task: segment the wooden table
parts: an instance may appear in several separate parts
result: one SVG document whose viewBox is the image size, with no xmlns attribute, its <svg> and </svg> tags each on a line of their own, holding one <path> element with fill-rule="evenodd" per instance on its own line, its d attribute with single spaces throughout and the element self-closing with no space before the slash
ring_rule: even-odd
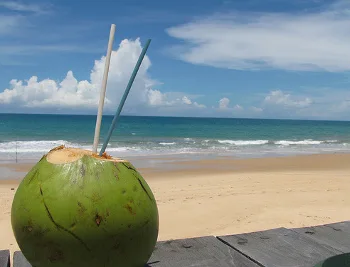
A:
<svg viewBox="0 0 350 267">
<path fill-rule="evenodd" d="M 292 229 L 280 228 L 265 231 L 233 235 L 219 236 L 208 236 L 196 238 L 158 242 L 152 256 L 146 267 L 188 267 L 192 266 L 205 267 L 256 267 L 260 266 L 273 267 L 310 267 L 323 260 L 331 256 L 347 252 L 350 252 L 350 221 L 312 227 Z M 17 267 L 31 267 L 20 251 L 15 251 L 13 259 L 12 266 Z M 0 267 L 10 266 L 10 255 L 8 250 L 0 251 Z"/>
</svg>

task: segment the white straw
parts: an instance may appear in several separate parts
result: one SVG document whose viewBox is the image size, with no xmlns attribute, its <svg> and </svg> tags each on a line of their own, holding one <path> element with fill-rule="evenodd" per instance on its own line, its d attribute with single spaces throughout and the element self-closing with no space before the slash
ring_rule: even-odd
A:
<svg viewBox="0 0 350 267">
<path fill-rule="evenodd" d="M 108 77 L 109 68 L 111 55 L 114 38 L 116 24 L 112 24 L 111 26 L 109 40 L 106 58 L 105 62 L 105 66 L 103 79 L 101 87 L 99 104 L 95 130 L 94 140 L 93 147 L 93 152 L 97 154 L 97 148 L 99 141 L 102 116 L 103 109 L 105 97 L 107 83 Z"/>
</svg>

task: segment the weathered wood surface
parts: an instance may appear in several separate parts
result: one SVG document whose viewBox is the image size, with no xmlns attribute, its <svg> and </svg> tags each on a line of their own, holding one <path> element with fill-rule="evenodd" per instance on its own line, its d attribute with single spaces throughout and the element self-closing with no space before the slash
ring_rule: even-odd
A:
<svg viewBox="0 0 350 267">
<path fill-rule="evenodd" d="M 13 266 L 22 267 L 32 267 L 31 265 L 23 255 L 21 251 L 16 251 L 15 253 L 14 251 L 13 260 Z"/>
<path fill-rule="evenodd" d="M 281 228 L 258 232 L 249 233 L 216 237 L 213 236 L 158 242 L 151 258 L 145 267 L 191 267 L 195 266 L 206 267 L 256 267 L 260 266 L 267 267 L 313 267 L 317 263 L 331 256 L 346 252 L 350 252 L 350 221 L 311 227 L 291 229 Z M 13 267 L 31 267 L 20 251 L 14 252 Z M 0 254 L 0 267 L 9 267 L 9 251 L 2 251 Z"/>
<path fill-rule="evenodd" d="M 145 267 L 188 267 L 192 266 L 209 267 L 259 267 L 259 266 L 235 250 L 221 242 L 216 238 L 212 236 L 207 237 L 179 240 L 174 240 L 162 242 L 158 242 L 151 258 Z M 14 267 L 31 267 L 31 266 L 20 251 L 16 251 L 14 257 Z"/>
<path fill-rule="evenodd" d="M 216 238 L 212 236 L 206 237 L 159 242 L 148 264 L 149 267 L 188 267 L 192 266 L 207 267 L 258 267 L 258 265 L 230 247 L 221 242 Z"/>
<path fill-rule="evenodd" d="M 218 237 L 220 239 L 255 261 L 263 266 L 274 267 L 304 267 L 313 266 L 322 260 L 334 255 L 340 254 L 341 251 L 326 245 L 320 244 L 316 241 L 306 236 L 285 228 L 279 228 L 266 231 Z"/>
<path fill-rule="evenodd" d="M 8 250 L 0 250 L 0 267 L 10 267 L 10 251 Z"/>
<path fill-rule="evenodd" d="M 350 222 L 341 222 L 339 223 L 329 224 L 311 227 L 300 228 L 292 229 L 294 231 L 298 232 L 299 234 L 306 235 L 310 238 L 321 244 L 327 245 L 345 253 L 346 252 L 350 252 Z"/>
</svg>

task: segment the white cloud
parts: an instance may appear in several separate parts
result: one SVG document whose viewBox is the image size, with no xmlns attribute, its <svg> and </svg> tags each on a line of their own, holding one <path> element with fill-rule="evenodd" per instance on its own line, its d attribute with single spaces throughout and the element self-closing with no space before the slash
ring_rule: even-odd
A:
<svg viewBox="0 0 350 267">
<path fill-rule="evenodd" d="M 218 111 L 221 115 L 226 117 L 239 116 L 243 116 L 248 115 L 243 113 L 244 109 L 241 105 L 237 104 L 232 107 L 231 105 L 230 107 L 230 99 L 226 97 L 224 97 L 220 99 L 218 104 L 218 108 L 214 107 L 212 108 Z"/>
<path fill-rule="evenodd" d="M 230 100 L 226 97 L 225 97 L 219 100 L 219 109 L 227 109 L 230 102 Z"/>
<path fill-rule="evenodd" d="M 230 107 L 230 99 L 226 97 L 224 97 L 219 100 L 218 112 L 219 111 L 221 112 L 219 113 L 225 114 L 226 112 L 226 115 L 230 114 L 230 116 L 234 114 L 237 115 L 237 114 L 244 115 L 242 112 L 244 109 L 241 105 L 237 104 L 232 107 Z"/>
<path fill-rule="evenodd" d="M 233 108 L 235 111 L 239 111 L 243 110 L 243 107 L 240 105 L 236 104 Z"/>
<path fill-rule="evenodd" d="M 197 103 L 198 102 L 193 102 L 193 106 L 197 108 L 206 108 L 206 105 Z"/>
<path fill-rule="evenodd" d="M 191 105 L 192 103 L 192 102 L 187 96 L 183 96 L 182 101 L 184 104 Z"/>
<path fill-rule="evenodd" d="M 200 108 L 206 108 L 206 106 L 204 105 L 191 100 L 188 96 L 176 97 L 179 93 L 172 92 L 164 93 L 159 92 L 161 91 L 151 89 L 148 93 L 149 98 L 149 102 L 152 106 L 167 107 L 178 107 L 185 108 L 185 109 L 189 107 Z"/>
<path fill-rule="evenodd" d="M 10 87 L 4 90 L 0 95 L 0 104 L 4 104 L 8 106 L 24 107 L 28 109 L 57 109 L 95 111 L 97 107 L 99 99 L 100 86 L 102 81 L 105 63 L 104 55 L 100 60 L 96 60 L 90 74 L 90 79 L 79 81 L 75 78 L 73 72 L 69 71 L 64 79 L 60 82 L 47 78 L 40 81 L 37 76 L 33 76 L 27 81 L 21 81 L 14 79 L 10 81 Z M 142 110 L 153 107 L 168 106 L 179 107 L 185 105 L 194 108 L 203 108 L 204 106 L 196 102 L 192 102 L 188 97 L 183 95 L 178 99 L 172 98 L 171 94 L 165 93 L 153 88 L 158 82 L 150 78 L 148 72 L 151 65 L 151 61 L 146 54 L 139 70 L 132 87 L 125 105 L 126 109 L 136 111 L 142 114 Z M 117 51 L 112 52 L 106 95 L 105 106 L 105 112 L 115 112 L 124 91 L 134 67 L 142 49 L 139 39 L 134 40 L 136 41 L 126 40 L 122 41 Z"/>
<path fill-rule="evenodd" d="M 148 96 L 149 104 L 152 106 L 158 106 L 162 105 L 165 101 L 165 95 L 163 94 L 158 90 L 154 90 L 150 89 L 148 92 Z"/>
<path fill-rule="evenodd" d="M 282 92 L 281 90 L 274 90 L 269 93 L 264 99 L 264 103 L 267 104 L 278 105 L 286 107 L 301 108 L 306 107 L 312 104 L 312 100 L 309 97 L 293 98 L 290 94 Z"/>
<path fill-rule="evenodd" d="M 185 44 L 172 47 L 171 51 L 176 56 L 183 60 L 194 64 L 205 65 L 223 68 L 245 70 L 274 69 L 308 71 L 320 70 L 336 72 L 350 70 L 350 51 L 349 47 L 350 39 L 350 5 L 348 1 L 343 1 L 329 6 L 325 9 L 313 12 L 285 13 L 234 13 L 216 14 L 212 16 L 167 29 L 167 33 L 171 36 L 184 41 Z"/>
<path fill-rule="evenodd" d="M 350 102 L 346 100 L 350 98 L 350 94 L 348 90 L 338 89 L 337 90 L 329 88 L 318 88 L 317 90 L 313 89 L 305 89 L 300 92 L 288 93 L 281 90 L 273 90 L 269 92 L 264 96 L 262 98 L 260 105 L 255 106 L 257 112 L 260 108 L 259 114 L 264 117 L 269 118 L 289 118 L 293 119 L 297 118 L 302 119 L 318 119 L 343 120 L 341 119 L 349 120 L 350 108 Z"/>
<path fill-rule="evenodd" d="M 263 108 L 259 107 L 252 106 L 251 109 L 254 113 L 259 113 L 263 112 Z"/>
</svg>

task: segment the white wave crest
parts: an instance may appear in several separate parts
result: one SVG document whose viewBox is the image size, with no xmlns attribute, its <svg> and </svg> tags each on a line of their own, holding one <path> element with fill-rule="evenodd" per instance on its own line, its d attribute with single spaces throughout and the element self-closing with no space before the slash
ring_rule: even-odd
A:
<svg viewBox="0 0 350 267">
<path fill-rule="evenodd" d="M 7 153 L 15 153 L 16 151 L 19 153 L 38 152 L 42 153 L 43 152 L 45 153 L 54 148 L 61 145 L 80 147 L 76 144 L 74 144 L 64 140 L 52 140 L 48 141 L 15 141 L 0 143 L 0 152 Z"/>
<path fill-rule="evenodd" d="M 277 145 L 287 146 L 292 145 L 316 145 L 324 143 L 324 141 L 312 140 L 309 139 L 307 140 L 293 141 L 289 140 L 285 140 L 275 141 L 274 143 Z"/>
<path fill-rule="evenodd" d="M 161 142 L 158 144 L 166 146 L 167 145 L 173 145 L 177 143 L 174 142 Z"/>
<path fill-rule="evenodd" d="M 138 152 L 136 151 L 141 151 L 141 148 L 135 147 L 109 147 L 107 148 L 108 152 L 124 152 L 133 151 Z"/>
<path fill-rule="evenodd" d="M 257 145 L 261 145 L 268 144 L 269 141 L 267 140 L 219 140 L 217 141 L 221 144 L 227 144 L 239 146 Z"/>
</svg>

